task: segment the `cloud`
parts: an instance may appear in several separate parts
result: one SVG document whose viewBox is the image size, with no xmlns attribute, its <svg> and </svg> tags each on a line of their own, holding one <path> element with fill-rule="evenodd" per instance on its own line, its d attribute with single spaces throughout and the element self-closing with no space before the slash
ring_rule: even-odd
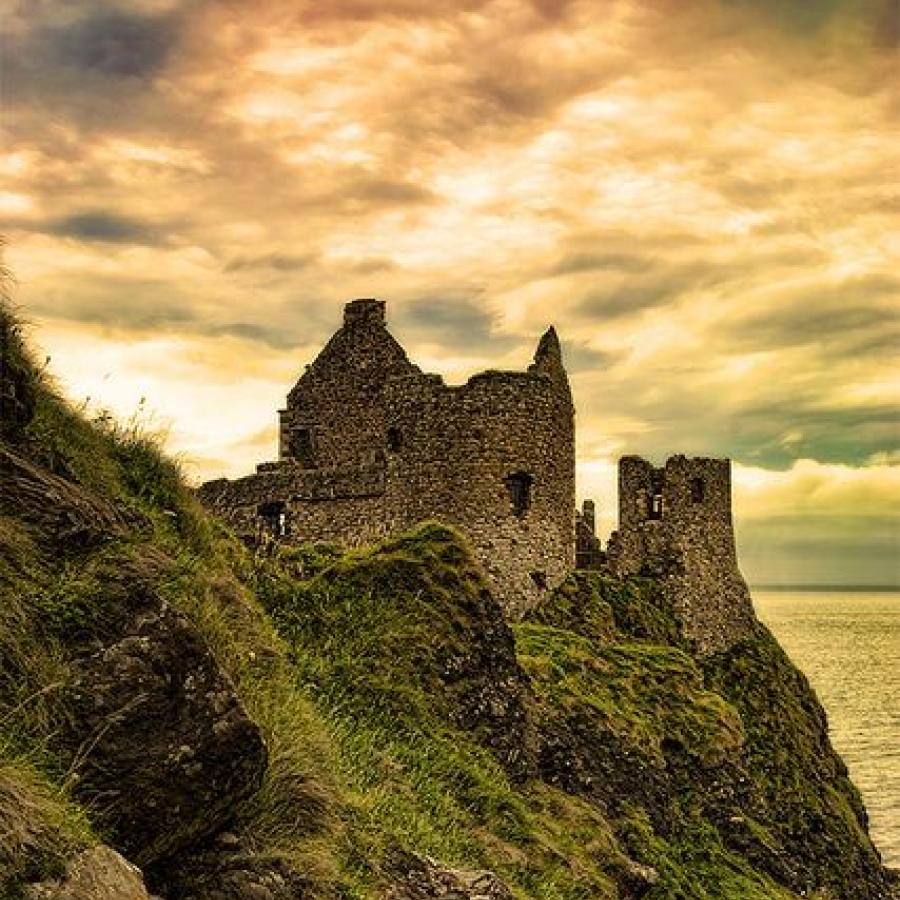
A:
<svg viewBox="0 0 900 900">
<path fill-rule="evenodd" d="M 894 512 L 900 499 L 900 467 L 881 460 L 860 467 L 801 459 L 781 471 L 738 466 L 733 470 L 734 502 L 738 517 L 737 534 L 744 570 L 753 583 L 779 583 L 883 585 L 900 583 L 900 565 L 897 560 L 900 531 Z"/>
<path fill-rule="evenodd" d="M 261 343 L 278 350 L 296 348 L 300 342 L 298 335 L 274 325 L 266 325 L 242 322 L 237 322 L 220 325 L 214 325 L 204 330 L 210 336 L 231 336 L 250 341 Z"/>
<path fill-rule="evenodd" d="M 90 325 L 96 325 L 128 331 L 148 332 L 174 328 L 189 328 L 195 325 L 197 318 L 188 295 L 169 282 L 147 278 L 127 278 L 109 277 L 93 279 L 89 287 L 79 286 L 64 292 L 49 292 L 41 297 L 32 298 L 29 307 L 35 314 Z"/>
<path fill-rule="evenodd" d="M 94 211 L 75 213 L 50 223 L 43 229 L 49 233 L 62 237 L 85 241 L 94 241 L 104 243 L 123 243 L 157 245 L 165 242 L 166 229 L 158 225 L 132 217 L 98 210 Z"/>
<path fill-rule="evenodd" d="M 795 460 L 785 470 L 773 470 L 756 467 L 737 466 L 734 475 L 735 494 L 744 519 L 769 519 L 776 516 L 814 515 L 818 517 L 853 516 L 877 516 L 890 517 L 900 500 L 900 466 L 881 463 L 858 466 L 822 462 L 805 458 Z"/>
<path fill-rule="evenodd" d="M 583 372 L 602 372 L 621 359 L 618 354 L 610 352 L 597 350 L 578 342 L 563 341 L 563 353 L 565 365 L 568 372 L 573 375 Z"/>
<path fill-rule="evenodd" d="M 861 21 L 867 26 L 874 40 L 881 34 L 892 14 L 896 19 L 896 5 L 890 0 L 819 0 L 819 2 L 806 4 L 785 4 L 777 0 L 737 0 L 736 6 L 744 5 L 756 16 L 761 16 L 791 34 L 815 38 L 828 24 L 841 24 L 849 20 Z"/>
<path fill-rule="evenodd" d="M 99 7 L 86 17 L 66 26 L 51 26 L 34 36 L 35 43 L 44 48 L 50 60 L 65 68 L 106 78 L 149 78 L 158 74 L 164 69 L 178 38 L 177 17 L 170 15 L 131 14 L 121 11 L 106 11 Z"/>
<path fill-rule="evenodd" d="M 851 342 L 855 352 L 861 339 L 870 350 L 883 345 L 895 345 L 900 337 L 896 303 L 900 297 L 900 279 L 890 275 L 872 273 L 830 283 L 813 281 L 802 286 L 777 291 L 779 302 L 761 310 L 751 310 L 732 319 L 728 326 L 730 333 L 738 344 L 759 347 L 791 346 L 810 344 L 840 345 Z"/>
<path fill-rule="evenodd" d="M 606 271 L 610 270 L 630 274 L 639 274 L 644 272 L 652 266 L 652 261 L 646 253 L 634 252 L 614 252 L 590 251 L 586 250 L 567 254 L 554 263 L 550 270 L 550 275 L 563 275 L 578 274 L 583 272 Z"/>
<path fill-rule="evenodd" d="M 346 190 L 347 196 L 356 199 L 368 200 L 380 205 L 398 205 L 417 204 L 430 202 L 434 197 L 431 191 L 418 185 L 398 180 L 373 178 L 375 179 L 363 179 Z"/>
<path fill-rule="evenodd" d="M 238 272 L 250 270 L 274 270 L 278 272 L 293 272 L 307 268 L 316 258 L 314 254 L 295 254 L 276 252 L 272 252 L 254 256 L 241 255 L 229 260 L 225 266 L 225 272 Z"/>
<path fill-rule="evenodd" d="M 417 344 L 433 345 L 450 355 L 461 349 L 472 355 L 489 354 L 496 359 L 522 345 L 521 337 L 497 334 L 497 319 L 484 304 L 482 291 L 478 289 L 448 289 L 437 296 L 412 295 L 404 298 L 393 318 L 397 335 L 407 346 L 413 347 Z"/>
<path fill-rule="evenodd" d="M 665 276 L 656 278 L 624 278 L 621 283 L 602 288 L 591 288 L 587 294 L 579 299 L 576 308 L 577 312 L 589 318 L 606 320 L 639 312 L 659 306 L 669 304 L 676 300 L 685 288 L 685 283 Z M 693 286 L 696 282 L 689 280 L 688 285 Z"/>
</svg>

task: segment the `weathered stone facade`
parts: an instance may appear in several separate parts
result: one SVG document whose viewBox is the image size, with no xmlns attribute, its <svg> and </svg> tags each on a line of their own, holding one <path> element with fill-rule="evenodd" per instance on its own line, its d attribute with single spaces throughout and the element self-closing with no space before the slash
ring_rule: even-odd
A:
<svg viewBox="0 0 900 900">
<path fill-rule="evenodd" d="M 279 415 L 279 461 L 259 464 L 256 473 L 239 479 L 210 481 L 200 489 L 201 499 L 247 538 L 362 545 L 432 518 L 459 527 L 467 536 L 507 614 L 515 617 L 534 606 L 575 568 L 607 570 L 620 577 L 643 574 L 660 577 L 685 633 L 701 652 L 716 652 L 750 633 L 755 621 L 746 584 L 738 568 L 731 516 L 729 460 L 674 456 L 660 469 L 637 457 L 622 458 L 619 473 L 620 523 L 605 553 L 596 535 L 592 500 L 575 510 L 574 410 L 558 339 L 552 328 L 541 338 L 533 363 L 526 372 L 487 371 L 474 376 L 461 386 L 448 386 L 440 376 L 421 372 L 386 328 L 384 302 L 367 299 L 346 304 L 343 324 L 297 382 Z"/>
<path fill-rule="evenodd" d="M 466 534 L 506 611 L 514 616 L 530 608 L 564 579 L 575 566 L 575 471 L 573 403 L 557 337 L 552 328 L 542 337 L 533 362 L 526 372 L 487 371 L 458 386 L 447 386 L 440 376 L 421 372 L 385 326 L 384 302 L 358 299 L 346 305 L 344 323 L 289 394 L 286 408 L 280 412 L 280 461 L 260 465 L 255 474 L 233 481 L 219 479 L 200 488 L 201 499 L 247 537 L 268 533 L 285 540 L 334 542 L 351 546 L 366 543 L 432 518 L 458 527 Z"/>
<path fill-rule="evenodd" d="M 588 499 L 583 501 L 582 510 L 576 510 L 575 516 L 576 538 L 576 570 L 598 570 L 604 567 L 606 556 L 602 549 L 602 545 L 596 534 L 596 515 L 595 504 L 593 500 Z"/>
<path fill-rule="evenodd" d="M 732 521 L 730 459 L 688 458 L 680 455 L 670 458 L 661 469 L 636 456 L 623 457 L 619 464 L 619 529 L 611 536 L 608 546 L 608 567 L 619 577 L 642 574 L 658 577 L 681 623 L 683 633 L 702 655 L 725 649 L 752 633 L 756 622 L 747 586 L 738 567 Z"/>
</svg>

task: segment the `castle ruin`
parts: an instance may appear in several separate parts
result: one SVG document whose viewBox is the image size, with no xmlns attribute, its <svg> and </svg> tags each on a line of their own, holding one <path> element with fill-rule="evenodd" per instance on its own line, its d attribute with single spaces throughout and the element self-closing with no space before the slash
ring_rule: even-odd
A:
<svg viewBox="0 0 900 900">
<path fill-rule="evenodd" d="M 703 654 L 726 649 L 752 632 L 755 622 L 749 590 L 738 566 L 731 510 L 731 468 L 729 459 L 689 458 L 677 454 L 660 469 L 640 457 L 626 456 L 619 461 L 619 527 L 608 541 L 606 566 L 619 578 L 640 575 L 658 578 L 681 626 L 683 635 Z"/>
<path fill-rule="evenodd" d="M 344 323 L 290 392 L 280 416 L 279 461 L 260 465 L 255 474 L 239 479 L 210 481 L 199 490 L 203 503 L 228 519 L 238 532 L 251 537 L 262 532 L 293 542 L 335 542 L 349 547 L 364 544 L 432 518 L 457 527 L 466 534 L 500 601 L 512 616 L 534 605 L 569 574 L 575 565 L 575 467 L 573 402 L 556 332 L 551 328 L 542 336 L 532 364 L 526 372 L 486 371 L 457 386 L 448 386 L 439 375 L 422 373 L 386 328 L 384 302 L 363 298 L 345 306 Z"/>
<path fill-rule="evenodd" d="M 458 386 L 448 386 L 439 375 L 422 373 L 387 329 L 384 302 L 365 298 L 346 304 L 343 324 L 296 383 L 279 415 L 279 460 L 258 465 L 256 473 L 236 480 L 218 479 L 200 487 L 200 499 L 248 540 L 273 539 L 295 543 L 324 542 L 357 547 L 432 518 L 457 527 L 466 535 L 506 613 L 514 618 L 535 606 L 576 568 L 599 569 L 621 577 L 658 577 L 687 638 L 700 653 L 717 652 L 749 634 L 755 621 L 746 584 L 738 569 L 731 515 L 730 460 L 673 457 L 660 469 L 637 457 L 623 457 L 619 467 L 619 525 L 605 552 L 595 534 L 595 510 L 592 500 L 575 510 L 574 408 L 558 339 L 552 327 L 542 337 L 527 372 L 485 371 Z"/>
</svg>

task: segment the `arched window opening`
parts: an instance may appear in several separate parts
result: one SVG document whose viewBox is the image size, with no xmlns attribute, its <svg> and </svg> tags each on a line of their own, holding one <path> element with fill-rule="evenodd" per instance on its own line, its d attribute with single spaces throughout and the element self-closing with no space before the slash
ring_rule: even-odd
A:
<svg viewBox="0 0 900 900">
<path fill-rule="evenodd" d="M 276 538 L 281 538 L 286 537 L 288 533 L 286 507 L 284 502 L 280 501 L 272 501 L 261 504 L 258 508 L 258 514 L 263 523 L 264 528 L 269 535 Z"/>
<path fill-rule="evenodd" d="M 648 518 L 651 520 L 661 520 L 663 513 L 663 498 L 662 493 L 658 493 L 654 491 L 649 495 L 648 508 Z"/>
<path fill-rule="evenodd" d="M 511 473 L 505 480 L 514 515 L 522 517 L 531 506 L 531 493 L 534 478 L 527 473 L 521 472 Z"/>
<path fill-rule="evenodd" d="M 388 428 L 387 433 L 387 447 L 390 452 L 399 452 L 402 448 L 403 443 L 402 434 L 399 428 L 394 426 Z"/>
</svg>

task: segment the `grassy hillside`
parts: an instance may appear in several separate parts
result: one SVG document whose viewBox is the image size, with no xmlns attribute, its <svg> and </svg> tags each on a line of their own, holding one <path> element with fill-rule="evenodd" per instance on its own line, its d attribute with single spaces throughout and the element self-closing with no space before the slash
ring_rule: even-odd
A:
<svg viewBox="0 0 900 900">
<path fill-rule="evenodd" d="M 702 664 L 687 653 L 652 581 L 621 582 L 579 574 L 526 622 L 507 626 L 461 536 L 434 522 L 357 553 L 319 547 L 246 549 L 199 508 L 173 462 L 137 427 L 121 427 L 105 415 L 90 421 L 66 404 L 29 359 L 13 319 L 3 313 L 0 433 L 0 896 L 14 897 L 22 884 L 57 873 L 78 850 L 101 841 L 125 849 L 167 900 L 214 895 L 234 873 L 238 847 L 242 871 L 276 872 L 291 892 L 279 896 L 374 898 L 402 888 L 411 853 L 431 857 L 446 866 L 493 871 L 519 899 L 573 900 L 628 897 L 741 900 L 804 896 L 863 898 L 887 896 L 886 882 L 867 836 L 859 798 L 827 741 L 821 707 L 766 631 L 740 648 Z M 201 638 L 268 750 L 262 782 L 242 786 L 223 820 L 204 824 L 202 809 L 174 812 L 163 841 L 139 842 L 127 795 L 152 796 L 139 780 L 111 793 L 96 789 L 91 766 L 115 731 L 119 747 L 145 740 L 140 707 L 117 713 L 82 737 L 77 710 L 90 708 L 83 674 L 146 639 L 147 616 L 166 621 L 169 609 Z"/>
</svg>

